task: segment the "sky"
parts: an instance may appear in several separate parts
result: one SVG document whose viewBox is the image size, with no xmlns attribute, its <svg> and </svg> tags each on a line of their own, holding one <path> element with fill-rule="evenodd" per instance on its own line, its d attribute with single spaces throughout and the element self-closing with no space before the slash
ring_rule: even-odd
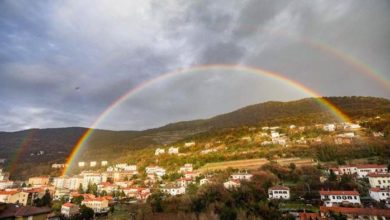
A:
<svg viewBox="0 0 390 220">
<path fill-rule="evenodd" d="M 294 100 L 311 96 L 299 89 L 274 78 L 231 69 L 212 69 L 200 71 L 190 71 L 192 67 L 214 64 L 222 64 L 248 66 L 275 72 L 300 83 L 324 96 L 372 96 L 390 98 L 389 82 L 390 78 L 390 2 L 386 0 L 369 1 L 361 0 L 300 0 L 296 1 L 274 0 L 218 0 L 208 1 L 168 0 L 164 1 L 142 0 L 127 0 L 107 1 L 95 0 L 42 1 L 2 0 L 0 4 L 0 131 L 14 131 L 31 128 L 80 126 L 119 130 L 139 130 L 161 126 L 176 121 L 204 118 L 227 112 L 252 104 L 273 100 L 282 101 Z M 110 111 L 106 111 L 115 101 L 134 88 L 138 88 L 126 100 Z M 189 70 L 170 77 L 155 78 L 179 69 Z M 98 117 L 106 110 L 105 118 Z"/>
</svg>

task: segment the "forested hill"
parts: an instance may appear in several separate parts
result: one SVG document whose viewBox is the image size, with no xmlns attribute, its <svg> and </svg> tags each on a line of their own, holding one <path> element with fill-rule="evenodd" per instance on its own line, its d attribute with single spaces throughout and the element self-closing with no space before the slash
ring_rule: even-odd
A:
<svg viewBox="0 0 390 220">
<path fill-rule="evenodd" d="M 329 110 L 322 105 L 314 98 L 301 99 L 301 100 L 286 102 L 278 102 L 272 101 L 248 106 L 226 114 L 219 115 L 209 119 L 174 123 L 157 129 L 170 130 L 189 129 L 200 128 L 224 128 L 242 126 L 265 125 L 275 125 L 292 123 L 293 124 L 306 124 L 337 121 L 337 119 Z M 390 113 L 390 100 L 382 98 L 364 97 L 324 97 L 353 119 L 364 117 L 372 117 L 376 115 L 386 114 Z"/>
<path fill-rule="evenodd" d="M 308 124 L 328 122 L 333 122 L 337 120 L 331 113 L 313 98 L 302 99 L 302 100 L 287 102 L 268 102 L 245 107 L 241 109 L 207 119 L 174 123 L 158 128 L 141 131 L 121 131 L 95 130 L 93 135 L 86 144 L 82 156 L 85 160 L 94 159 L 114 159 L 120 154 L 124 154 L 136 149 L 172 143 L 202 132 L 206 132 L 211 129 L 218 129 L 243 126 L 256 126 L 290 124 Z M 88 128 L 72 127 L 68 128 L 32 129 L 15 132 L 0 132 L 0 157 L 18 165 L 14 167 L 16 172 L 21 172 L 25 166 L 34 166 L 37 170 L 42 169 L 46 171 L 50 171 L 50 164 L 54 162 L 64 162 L 74 146 Z M 363 97 L 326 97 L 329 101 L 333 103 L 340 109 L 355 119 L 360 119 L 366 117 L 374 117 L 378 115 L 390 115 L 390 100 L 381 98 Z M 43 151 L 42 155 L 38 152 Z"/>
</svg>

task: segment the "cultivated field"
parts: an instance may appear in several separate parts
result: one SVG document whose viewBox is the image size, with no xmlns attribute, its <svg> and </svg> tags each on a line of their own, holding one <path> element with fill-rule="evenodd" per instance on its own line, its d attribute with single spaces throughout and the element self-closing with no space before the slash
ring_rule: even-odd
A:
<svg viewBox="0 0 390 220">
<path fill-rule="evenodd" d="M 264 158 L 259 158 L 261 159 L 251 159 L 243 160 L 227 161 L 223 162 L 209 163 L 199 169 L 200 173 L 201 172 L 216 170 L 223 170 L 229 168 L 229 167 L 239 169 L 256 169 L 269 162 L 268 160 Z"/>
<path fill-rule="evenodd" d="M 251 170 L 259 168 L 265 164 L 271 162 L 265 158 L 260 158 L 258 159 L 251 159 L 243 160 L 227 161 L 223 162 L 209 163 L 205 165 L 198 170 L 199 172 L 203 172 L 217 170 L 223 170 L 228 168 L 245 169 Z M 316 163 L 311 159 L 300 158 L 296 157 L 297 158 L 286 158 L 275 160 L 275 162 L 276 162 L 283 166 L 286 166 L 292 163 L 296 164 L 298 166 L 309 165 L 313 165 Z"/>
</svg>

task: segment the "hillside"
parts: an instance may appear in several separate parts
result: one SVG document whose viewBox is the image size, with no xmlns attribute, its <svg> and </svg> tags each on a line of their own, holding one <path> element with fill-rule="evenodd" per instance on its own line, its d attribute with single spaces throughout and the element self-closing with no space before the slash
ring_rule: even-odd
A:
<svg viewBox="0 0 390 220">
<path fill-rule="evenodd" d="M 92 136 L 81 153 L 81 157 L 85 160 L 114 159 L 134 150 L 173 143 L 200 133 L 204 134 L 211 130 L 235 127 L 290 124 L 301 125 L 336 121 L 334 117 L 313 98 L 309 98 L 296 101 L 286 102 L 268 102 L 245 107 L 236 111 L 220 115 L 207 119 L 173 123 L 162 127 L 143 131 L 121 131 L 95 130 Z M 74 146 L 87 129 L 78 127 L 68 128 L 33 129 L 15 132 L 0 132 L 0 157 L 8 159 L 8 165 L 12 163 L 7 169 L 13 169 L 13 173 L 19 175 L 30 175 L 30 173 L 21 173 L 27 166 L 34 166 L 37 173 L 45 173 L 50 172 L 50 164 L 56 162 L 63 163 Z M 367 117 L 374 117 L 378 115 L 390 115 L 390 100 L 381 98 L 363 97 L 328 97 L 327 99 L 355 119 L 361 119 Z M 44 151 L 44 155 L 37 155 L 39 151 Z"/>
</svg>

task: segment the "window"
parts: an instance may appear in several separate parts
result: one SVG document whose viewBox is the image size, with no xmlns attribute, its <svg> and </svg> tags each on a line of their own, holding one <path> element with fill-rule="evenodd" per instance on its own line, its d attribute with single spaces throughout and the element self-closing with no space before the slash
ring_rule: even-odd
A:
<svg viewBox="0 0 390 220">
<path fill-rule="evenodd" d="M 348 199 L 351 200 L 352 198 L 352 196 L 348 196 Z"/>
<path fill-rule="evenodd" d="M 341 196 L 337 196 L 337 199 L 341 199 Z"/>
<path fill-rule="evenodd" d="M 335 196 L 332 196 L 333 199 L 335 199 Z"/>
<path fill-rule="evenodd" d="M 354 196 L 355 201 L 357 198 L 357 196 Z"/>
</svg>

